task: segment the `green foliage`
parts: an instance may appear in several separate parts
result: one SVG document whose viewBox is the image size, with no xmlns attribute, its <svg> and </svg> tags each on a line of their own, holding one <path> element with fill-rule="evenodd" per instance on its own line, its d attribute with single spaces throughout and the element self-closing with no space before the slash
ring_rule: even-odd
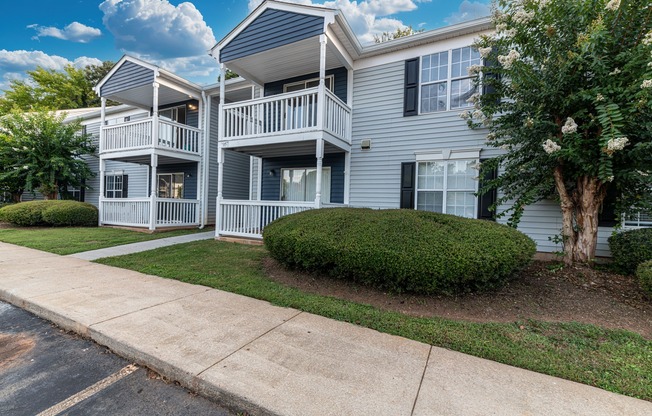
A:
<svg viewBox="0 0 652 416">
<path fill-rule="evenodd" d="M 608 242 L 613 258 L 613 265 L 620 272 L 628 274 L 634 274 L 639 264 L 652 259 L 652 229 L 642 229 L 632 230 L 616 233 L 609 237 Z"/>
<path fill-rule="evenodd" d="M 49 199 L 56 199 L 59 189 L 70 186 L 83 187 L 86 179 L 91 178 L 94 174 L 81 157 L 93 154 L 95 150 L 90 135 L 80 134 L 81 127 L 78 122 L 63 124 L 65 114 L 57 115 L 47 112 L 31 112 L 26 114 L 15 112 L 0 118 L 0 184 L 17 184 L 28 190 L 37 189 Z"/>
<path fill-rule="evenodd" d="M 4 91 L 4 96 L 0 98 L 0 116 L 17 110 L 25 112 L 41 109 L 58 110 L 92 107 L 100 105 L 100 100 L 93 90 L 94 85 L 98 83 L 113 67 L 113 63 L 108 60 L 99 65 L 89 65 L 83 68 L 76 68 L 70 65 L 65 67 L 63 71 L 50 70 L 39 67 L 31 71 L 27 71 L 28 79 L 24 80 L 11 80 L 9 89 Z"/>
<path fill-rule="evenodd" d="M 93 205 L 86 203 L 74 201 L 65 201 L 47 201 L 56 203 L 51 203 L 43 210 L 42 215 L 43 220 L 46 224 L 54 226 L 76 226 L 89 227 L 98 225 L 98 209 Z"/>
<path fill-rule="evenodd" d="M 652 177 L 652 10 L 648 0 L 624 0 L 620 2 L 605 0 L 510 1 L 500 0 L 494 14 L 497 35 L 483 37 L 475 44 L 485 58 L 485 65 L 478 70 L 475 84 L 484 88 L 484 94 L 471 98 L 476 108 L 463 114 L 473 128 L 489 128 L 488 144 L 506 152 L 485 163 L 486 169 L 502 166 L 500 177 L 486 184 L 484 192 L 498 187 L 502 192 L 497 204 L 508 203 L 513 207 L 499 215 L 510 214 L 510 223 L 518 224 L 525 206 L 549 197 L 564 198 L 563 191 L 569 194 L 568 203 L 577 205 L 585 192 L 594 192 L 599 207 L 608 183 L 619 191 L 618 211 L 650 207 L 652 195 L 649 191 Z M 588 191 L 582 186 L 586 177 L 597 182 L 597 187 Z M 556 184 L 553 174 L 556 170 L 561 180 Z M 580 218 L 582 210 L 576 209 L 574 219 Z"/>
<path fill-rule="evenodd" d="M 406 27 L 401 28 L 397 28 L 394 32 L 384 32 L 379 35 L 374 35 L 374 43 L 381 43 L 392 40 L 404 37 L 413 35 L 424 31 L 424 29 L 414 30 L 411 25 Z"/>
<path fill-rule="evenodd" d="M 264 231 L 264 242 L 273 257 L 287 266 L 326 273 L 384 289 L 422 293 L 460 292 L 493 288 L 501 285 L 518 270 L 528 264 L 535 251 L 535 243 L 523 234 L 511 228 L 490 222 L 422 211 L 399 210 L 341 209 L 311 210 L 281 218 L 267 226 Z"/>
<path fill-rule="evenodd" d="M 98 221 L 98 209 L 91 204 L 74 201 L 48 200 L 46 201 L 36 201 L 24 202 L 7 206 L 0 209 L 0 220 L 21 226 L 35 226 L 39 225 L 52 226 L 96 226 Z"/>
<path fill-rule="evenodd" d="M 637 278 L 638 276 L 640 286 L 644 291 L 649 298 L 652 299 L 652 260 L 650 260 L 640 264 L 637 268 L 636 272 Z"/>
</svg>

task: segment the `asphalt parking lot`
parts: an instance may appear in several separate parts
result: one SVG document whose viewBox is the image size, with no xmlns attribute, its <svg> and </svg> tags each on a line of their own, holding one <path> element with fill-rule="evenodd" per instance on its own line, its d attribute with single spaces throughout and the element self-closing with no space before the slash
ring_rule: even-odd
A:
<svg viewBox="0 0 652 416">
<path fill-rule="evenodd" d="M 164 415 L 214 415 L 223 416 L 235 414 L 213 402 L 198 396 L 179 386 L 165 381 L 152 371 L 135 366 L 101 346 L 64 331 L 44 320 L 4 302 L 0 302 L 0 412 L 3 416 L 34 415 L 141 415 L 145 414 Z"/>
</svg>

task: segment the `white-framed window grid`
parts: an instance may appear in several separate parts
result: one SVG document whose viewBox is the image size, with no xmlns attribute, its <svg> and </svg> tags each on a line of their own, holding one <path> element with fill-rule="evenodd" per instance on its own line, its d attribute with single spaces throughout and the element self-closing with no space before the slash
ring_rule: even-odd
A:
<svg viewBox="0 0 652 416">
<path fill-rule="evenodd" d="M 158 195 L 159 198 L 164 198 L 183 199 L 184 185 L 184 173 L 157 173 Z"/>
<path fill-rule="evenodd" d="M 471 107 L 472 103 L 465 101 L 474 93 L 480 88 L 473 88 L 473 77 L 468 75 L 468 66 L 482 64 L 482 59 L 478 51 L 470 46 L 465 46 L 422 56 L 419 60 L 419 114 L 447 111 Z"/>
<path fill-rule="evenodd" d="M 123 198 L 123 175 L 105 175 L 105 198 Z"/>
<path fill-rule="evenodd" d="M 478 190 L 477 167 L 478 159 L 452 159 L 447 160 L 417 161 L 417 174 L 415 198 L 415 206 L 417 210 L 423 210 L 455 215 L 468 218 L 477 218 L 478 206 L 478 198 L 475 194 Z"/>
<path fill-rule="evenodd" d="M 298 167 L 296 168 L 282 168 L 280 176 L 280 192 L 279 199 L 283 201 L 303 201 L 305 202 L 314 201 L 316 194 L 316 167 Z M 329 204 L 331 197 L 331 167 L 322 167 L 321 201 Z"/>
</svg>

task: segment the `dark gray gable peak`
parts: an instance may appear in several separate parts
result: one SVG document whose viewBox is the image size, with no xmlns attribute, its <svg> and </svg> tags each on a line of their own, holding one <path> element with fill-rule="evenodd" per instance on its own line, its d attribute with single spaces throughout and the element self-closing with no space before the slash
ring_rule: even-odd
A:
<svg viewBox="0 0 652 416">
<path fill-rule="evenodd" d="M 155 71 L 151 68 L 141 65 L 130 60 L 125 60 L 121 63 L 117 64 L 117 68 L 106 78 L 100 83 L 100 96 L 108 96 L 115 93 L 146 85 L 150 85 L 154 82 L 155 76 Z"/>
<path fill-rule="evenodd" d="M 264 11 L 227 44 L 222 47 L 219 58 L 219 62 L 226 62 L 300 41 L 311 37 L 321 35 L 324 31 L 324 17 L 268 8 Z"/>
</svg>

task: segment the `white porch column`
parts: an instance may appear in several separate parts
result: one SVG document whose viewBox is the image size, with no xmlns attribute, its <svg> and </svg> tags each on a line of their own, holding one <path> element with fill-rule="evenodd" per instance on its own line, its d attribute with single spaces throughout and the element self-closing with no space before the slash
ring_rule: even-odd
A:
<svg viewBox="0 0 652 416">
<path fill-rule="evenodd" d="M 202 90 L 202 96 L 199 100 L 198 107 L 198 126 L 201 130 L 199 147 L 201 154 L 201 158 L 197 165 L 196 173 L 197 177 L 197 185 L 196 198 L 199 202 L 197 205 L 195 220 L 200 223 L 200 227 L 203 227 L 204 223 L 203 216 L 203 207 L 202 203 L 203 199 L 203 185 L 205 180 L 204 169 L 204 163 L 203 161 L 205 156 L 204 145 L 205 136 L 204 135 L 205 128 L 204 121 L 205 120 L 204 113 L 204 102 L 205 96 Z"/>
<path fill-rule="evenodd" d="M 104 131 L 106 116 L 106 98 L 102 96 L 101 101 L 101 120 L 100 127 L 99 148 L 99 153 L 101 154 L 103 150 L 104 144 Z"/>
<path fill-rule="evenodd" d="M 152 116 L 152 132 L 151 130 L 152 138 L 152 144 L 155 149 L 158 146 L 159 134 L 158 132 L 159 128 L 159 83 L 155 82 L 151 85 L 153 85 L 153 93 Z"/>
<path fill-rule="evenodd" d="M 317 141 L 316 150 L 317 164 L 316 171 L 316 181 L 315 188 L 316 186 L 315 208 L 321 208 L 321 197 L 322 199 L 321 191 L 323 163 L 324 149 L 324 139 L 318 139 Z"/>
<path fill-rule="evenodd" d="M 103 220 L 102 222 L 103 214 L 103 204 L 105 193 L 105 181 L 106 161 L 100 155 L 99 168 L 100 169 L 99 174 L 100 178 L 98 208 L 98 225 L 103 225 Z"/>
<path fill-rule="evenodd" d="M 325 34 L 321 34 L 320 37 L 320 53 L 319 82 L 317 104 L 318 111 L 317 114 L 317 127 L 319 130 L 323 130 L 324 122 L 324 117 L 326 109 L 325 92 L 325 79 L 326 57 L 327 38 Z"/>
<path fill-rule="evenodd" d="M 224 163 L 224 151 L 223 147 L 224 131 L 223 122 L 224 116 L 223 111 L 223 107 L 225 103 L 225 86 L 226 68 L 223 63 L 220 63 L 220 95 L 218 121 L 218 153 L 217 157 L 218 167 L 218 185 L 216 207 L 216 238 L 219 237 L 222 223 L 221 202 L 223 198 L 223 185 Z"/>
<path fill-rule="evenodd" d="M 156 227 L 157 213 L 157 176 L 158 154 L 152 154 L 150 163 L 151 167 L 151 183 L 150 206 L 150 220 L 149 229 L 153 231 Z"/>
</svg>

